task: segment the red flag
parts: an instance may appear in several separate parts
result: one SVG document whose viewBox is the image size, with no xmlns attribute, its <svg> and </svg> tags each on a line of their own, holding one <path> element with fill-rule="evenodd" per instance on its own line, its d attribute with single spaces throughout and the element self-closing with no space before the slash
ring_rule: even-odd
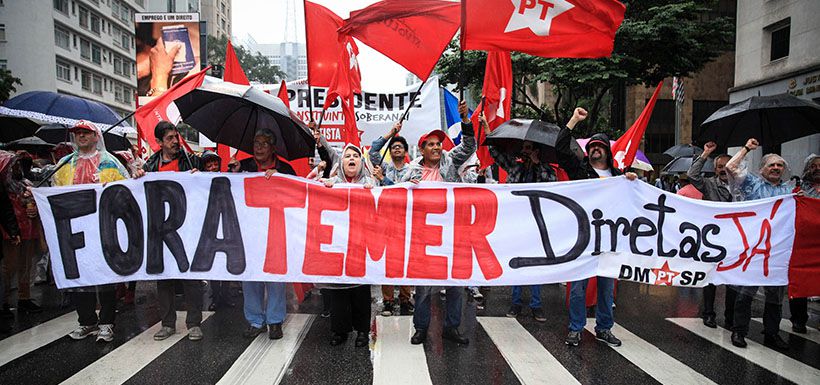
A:
<svg viewBox="0 0 820 385">
<path fill-rule="evenodd" d="M 340 36 L 337 30 L 343 26 L 343 20 L 337 15 L 325 7 L 306 0 L 304 4 L 307 46 L 306 50 L 308 66 L 308 83 L 313 86 L 328 87 L 332 82 L 340 61 L 340 53 L 348 51 L 348 44 L 358 54 L 358 49 L 353 41 L 346 35 Z"/>
<path fill-rule="evenodd" d="M 797 196 L 795 199 L 796 205 L 794 242 L 789 264 L 789 297 L 807 297 L 820 295 L 820 280 L 816 279 L 820 276 L 820 239 L 817 235 L 820 228 L 820 217 L 816 215 L 820 210 L 820 199 Z"/>
<path fill-rule="evenodd" d="M 154 137 L 153 128 L 162 120 L 171 120 L 167 114 L 167 110 L 170 104 L 176 99 L 199 87 L 202 83 L 205 77 L 206 73 L 211 67 L 210 66 L 205 69 L 193 75 L 188 76 L 174 85 L 164 93 L 137 109 L 134 116 L 137 123 L 138 129 L 143 138 L 149 145 L 154 152 L 159 151 L 160 147 Z"/>
<path fill-rule="evenodd" d="M 623 170 L 632 165 L 639 146 L 647 127 L 649 121 L 658 96 L 663 85 L 663 81 L 661 81 L 639 117 L 627 131 L 612 145 L 611 150 L 616 167 Z"/>
<path fill-rule="evenodd" d="M 625 5 L 615 0 L 461 0 L 465 8 L 463 12 L 462 47 L 468 50 L 493 50 L 516 51 L 544 57 L 593 58 L 610 56 L 613 48 L 615 34 L 624 17 Z"/>
<path fill-rule="evenodd" d="M 227 41 L 225 61 L 223 76 L 223 81 L 245 85 L 250 85 L 249 81 L 245 74 L 237 57 L 234 49 L 230 40 Z M 220 163 L 222 172 L 226 172 L 231 158 L 231 147 L 218 143 L 217 146 L 217 154 L 221 159 Z M 241 151 L 236 151 L 235 155 L 238 160 L 242 160 L 251 157 L 251 155 Z"/>
<path fill-rule="evenodd" d="M 427 79 L 447 45 L 460 25 L 460 4 L 442 0 L 383 0 L 360 10 L 352 12 L 339 32 L 350 35 L 390 58 L 423 80 Z"/>
<path fill-rule="evenodd" d="M 289 108 L 289 101 L 288 90 L 286 84 L 284 80 L 282 80 L 280 86 L 277 96 L 278 97 L 282 100 L 285 105 L 285 106 Z"/>
<path fill-rule="evenodd" d="M 482 169 L 488 167 L 494 163 L 488 147 L 481 145 L 488 133 L 510 119 L 511 108 L 512 72 L 511 57 L 509 52 L 493 51 L 488 53 L 485 69 L 485 74 L 482 94 L 484 99 L 472 115 L 473 124 L 478 145 L 477 153 Z M 489 125 L 489 132 L 480 127 L 478 117 L 483 110 Z"/>
<path fill-rule="evenodd" d="M 228 40 L 226 49 L 223 79 L 225 81 L 235 83 L 235 84 L 250 85 L 250 83 L 243 70 L 230 40 Z"/>
</svg>

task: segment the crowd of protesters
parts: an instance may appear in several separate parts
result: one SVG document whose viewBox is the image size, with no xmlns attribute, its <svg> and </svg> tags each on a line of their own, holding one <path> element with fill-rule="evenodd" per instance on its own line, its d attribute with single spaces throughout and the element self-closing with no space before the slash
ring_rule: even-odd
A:
<svg viewBox="0 0 820 385">
<path fill-rule="evenodd" d="M 420 156 L 410 160 L 408 141 L 400 135 L 402 124 L 397 122 L 387 133 L 373 141 L 369 151 L 349 144 L 338 154 L 310 123 L 320 160 L 311 162 L 312 171 L 306 176 L 330 188 L 339 183 L 361 184 L 364 188 L 425 181 L 451 183 L 496 183 L 489 168 L 481 169 L 476 156 L 475 128 L 468 118 L 466 103 L 460 102 L 461 142 L 447 152 L 443 147 L 450 139 L 445 131 L 435 129 L 420 137 L 417 144 Z M 50 181 L 53 186 L 102 183 L 141 177 L 150 172 L 221 172 L 223 159 L 209 150 L 197 155 L 186 151 L 180 144 L 181 126 L 161 121 L 153 131 L 160 149 L 143 162 L 139 154 L 129 151 L 108 153 L 98 126 L 81 120 L 70 129 L 71 142 L 54 148 L 58 167 Z M 763 156 L 758 173 L 749 172 L 744 157 L 759 146 L 753 138 L 735 156 L 716 155 L 714 176 L 704 176 L 703 167 L 718 146 L 710 142 L 679 179 L 659 178 L 656 187 L 695 199 L 723 202 L 759 199 L 796 192 L 815 198 L 820 197 L 820 157 L 813 154 L 807 158 L 799 183 L 788 180 L 788 164 L 775 153 Z M 16 307 L 18 311 L 39 312 L 42 308 L 31 299 L 31 271 L 34 257 L 45 251 L 42 229 L 31 192 L 31 155 L 0 151 L 0 226 L 4 232 L 0 292 L 4 333 L 9 330 L 11 283 L 16 283 Z M 160 280 L 155 285 L 161 324 L 153 339 L 162 341 L 177 333 L 176 299 L 180 291 L 185 304 L 187 339 L 202 340 L 203 298 L 210 287 L 210 311 L 234 306 L 232 292 L 242 290 L 247 339 L 266 333 L 270 339 L 282 339 L 286 308 L 286 285 L 278 282 L 231 282 L 188 280 Z M 572 130 L 588 116 L 584 108 L 576 108 L 570 121 L 560 131 L 553 150 L 533 141 L 524 141 L 518 146 L 489 146 L 489 152 L 497 166 L 507 172 L 506 183 L 541 183 L 622 176 L 634 181 L 638 175 L 615 168 L 609 138 L 603 134 L 593 134 L 580 155 Z M 429 334 L 433 296 L 438 293 L 444 302 L 442 338 L 466 345 L 470 340 L 459 331 L 465 300 L 482 306 L 483 295 L 479 288 L 382 285 L 381 316 L 412 314 L 415 331 L 409 343 L 422 344 Z M 318 284 L 323 302 L 322 316 L 331 318 L 330 345 L 343 344 L 354 331 L 356 347 L 368 346 L 371 320 L 371 286 L 364 284 Z M 613 334 L 615 279 L 596 277 L 567 283 L 569 323 L 565 344 L 578 347 L 587 319 L 587 289 L 596 291 L 595 338 L 614 347 L 623 343 Z M 113 341 L 117 302 L 121 296 L 133 302 L 135 286 L 106 285 L 69 289 L 66 294 L 77 313 L 79 326 L 68 335 L 75 340 L 95 336 L 97 341 Z M 268 129 L 255 131 L 252 156 L 241 161 L 233 159 L 224 167 L 230 172 L 264 172 L 267 179 L 276 173 L 295 175 L 294 169 L 276 155 L 276 135 Z M 745 348 L 752 301 L 759 287 L 726 287 L 724 319 L 734 345 Z M 541 303 L 541 285 L 513 286 L 508 317 L 531 316 L 540 323 L 548 319 Z M 784 287 L 765 287 L 764 324 L 765 344 L 777 349 L 788 349 L 788 344 L 778 335 Z M 718 327 L 714 305 L 717 288 L 711 284 L 703 289 L 703 323 L 710 328 Z M 790 298 L 793 331 L 806 334 L 807 298 Z M 528 313 L 524 311 L 523 289 L 529 289 Z M 487 121 L 480 115 L 481 129 L 488 130 Z M 52 166 L 42 168 L 46 174 L 56 169 Z"/>
</svg>

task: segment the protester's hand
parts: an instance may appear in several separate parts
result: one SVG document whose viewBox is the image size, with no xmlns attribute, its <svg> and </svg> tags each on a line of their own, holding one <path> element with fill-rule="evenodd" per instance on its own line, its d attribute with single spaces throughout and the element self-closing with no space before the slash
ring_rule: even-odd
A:
<svg viewBox="0 0 820 385">
<path fill-rule="evenodd" d="M 484 113 L 484 111 L 482 111 L 479 115 L 479 122 L 481 126 L 485 131 L 485 132 L 489 131 L 489 126 L 488 122 Z"/>
<path fill-rule="evenodd" d="M 173 67 L 174 58 L 175 58 L 181 46 L 177 45 L 172 48 L 170 52 L 167 52 L 162 38 L 161 36 L 157 41 L 156 45 L 149 51 L 149 59 L 151 70 L 151 89 L 165 90 L 168 86 L 168 80 Z M 156 94 L 151 96 L 157 96 Z"/>
<path fill-rule="evenodd" d="M 321 181 L 323 182 L 326 187 L 333 187 L 334 183 L 334 181 L 330 179 L 322 179 Z"/>
<path fill-rule="evenodd" d="M 26 215 L 30 218 L 34 218 L 38 215 L 38 211 L 35 204 L 30 207 L 26 207 Z"/>
<path fill-rule="evenodd" d="M 478 175 L 486 177 L 487 171 L 489 167 L 485 168 L 478 171 Z"/>
<path fill-rule="evenodd" d="M 133 178 L 136 179 L 143 177 L 147 174 L 146 173 L 143 169 L 137 169 L 133 174 Z"/>
<path fill-rule="evenodd" d="M 402 128 L 402 122 L 396 122 L 392 127 L 391 132 L 391 136 L 395 136 L 398 135 Z"/>
<path fill-rule="evenodd" d="M 239 168 L 240 164 L 238 160 L 234 157 L 232 157 L 229 162 L 228 165 L 228 170 L 232 172 L 237 172 Z"/>
<path fill-rule="evenodd" d="M 10 243 L 15 246 L 19 245 L 21 242 L 21 238 L 18 234 L 10 238 Z"/>
<path fill-rule="evenodd" d="M 586 119 L 589 113 L 583 108 L 576 107 L 570 120 L 567 124 L 568 129 L 573 129 L 578 123 Z"/>
<path fill-rule="evenodd" d="M 374 178 L 375 178 L 380 181 L 382 181 L 384 178 L 383 172 L 381 166 L 377 165 L 374 165 L 373 174 Z"/>
<path fill-rule="evenodd" d="M 635 181 L 638 177 L 636 173 L 632 172 L 626 172 L 625 175 L 627 179 L 631 181 Z"/>
<path fill-rule="evenodd" d="M 460 101 L 458 107 L 458 112 L 462 119 L 462 122 L 466 123 L 470 122 L 467 115 L 468 111 L 467 105 L 465 101 Z"/>
<path fill-rule="evenodd" d="M 366 189 L 371 189 L 375 186 L 371 185 L 373 184 L 367 183 L 363 185 L 363 188 Z"/>
<path fill-rule="evenodd" d="M 200 171 L 196 168 L 194 168 L 190 170 L 190 173 L 193 174 L 198 172 Z"/>
<path fill-rule="evenodd" d="M 266 179 L 270 179 L 271 176 L 277 173 L 277 170 L 275 169 L 269 169 L 265 171 L 265 177 Z"/>
<path fill-rule="evenodd" d="M 413 184 L 418 185 L 420 183 L 420 179 L 418 179 L 412 178 L 414 179 L 410 179 L 409 182 Z"/>
<path fill-rule="evenodd" d="M 758 148 L 759 147 L 759 143 L 755 138 L 751 138 L 747 140 L 745 147 L 748 148 L 749 151 L 752 151 Z"/>
<path fill-rule="evenodd" d="M 708 157 L 717 147 L 716 143 L 712 141 L 708 142 L 704 145 L 704 150 L 702 156 L 703 157 Z"/>
<path fill-rule="evenodd" d="M 803 191 L 802 189 L 795 193 L 796 196 L 800 197 L 804 197 L 805 195 L 804 189 Z"/>
<path fill-rule="evenodd" d="M 326 168 L 327 167 L 327 163 L 324 161 L 320 161 L 318 165 L 317 164 L 317 169 L 319 172 L 323 172 Z"/>
</svg>

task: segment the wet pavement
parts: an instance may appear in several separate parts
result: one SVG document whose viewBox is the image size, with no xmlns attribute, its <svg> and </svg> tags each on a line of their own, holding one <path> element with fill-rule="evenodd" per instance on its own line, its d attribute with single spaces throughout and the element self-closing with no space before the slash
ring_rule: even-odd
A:
<svg viewBox="0 0 820 385">
<path fill-rule="evenodd" d="M 330 320 L 320 316 L 323 301 L 317 289 L 300 305 L 290 294 L 284 339 L 272 341 L 264 334 L 253 340 L 241 337 L 246 325 L 241 309 L 242 295 L 235 290 L 233 300 L 238 304 L 208 312 L 202 326 L 204 337 L 201 341 L 189 341 L 181 324 L 175 337 L 158 343 L 151 339 L 159 319 L 154 282 L 138 282 L 136 305 L 119 304 L 114 342 L 97 343 L 91 338 L 75 342 L 65 335 L 77 325 L 74 311 L 63 303 L 61 293 L 46 284 L 34 287 L 34 297 L 46 309 L 40 314 L 15 313 L 12 332 L 0 335 L 0 384 L 26 384 L 93 383 L 166 384 L 261 383 L 302 384 L 522 384 L 545 383 L 619 384 L 682 383 L 759 384 L 820 383 L 820 303 L 810 303 L 809 335 L 792 334 L 785 303 L 781 336 L 791 344 L 789 351 L 779 352 L 763 347 L 762 324 L 753 320 L 748 338 L 749 348 L 740 350 L 731 346 L 725 328 L 707 329 L 699 319 L 701 290 L 653 286 L 622 282 L 618 285 L 613 333 L 625 343 L 616 349 L 598 341 L 589 330 L 583 332 L 580 347 L 568 347 L 563 343 L 567 333 L 566 286 L 543 285 L 542 300 L 548 321 L 536 322 L 527 309 L 516 319 L 505 317 L 510 304 L 510 289 L 502 287 L 483 288 L 485 309 L 477 310 L 475 301 L 465 300 L 461 330 L 471 343 L 462 346 L 440 338 L 443 298 L 435 298 L 427 342 L 422 347 L 409 344 L 412 325 L 411 316 L 376 316 L 381 307 L 378 287 L 373 286 L 373 317 L 370 347 L 354 348 L 353 336 L 340 346 L 330 346 Z M 722 316 L 723 288 L 718 288 L 717 313 Z M 755 300 L 752 317 L 761 317 L 762 301 Z M 529 294 L 525 288 L 525 304 Z"/>
</svg>

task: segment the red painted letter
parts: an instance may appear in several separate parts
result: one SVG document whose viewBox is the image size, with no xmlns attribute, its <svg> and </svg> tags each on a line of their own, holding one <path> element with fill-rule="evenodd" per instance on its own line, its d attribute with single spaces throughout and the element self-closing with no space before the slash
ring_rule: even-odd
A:
<svg viewBox="0 0 820 385">
<path fill-rule="evenodd" d="M 485 278 L 489 280 L 499 277 L 502 273 L 502 269 L 493 251 L 486 238 L 494 230 L 498 209 L 497 197 L 492 191 L 480 188 L 455 188 L 454 221 L 454 232 L 452 278 L 457 279 L 471 279 L 473 265 L 472 260 L 474 251 L 479 266 Z M 473 217 L 473 209 L 475 209 L 475 214 Z"/>
<path fill-rule="evenodd" d="M 276 177 L 267 180 L 263 177 L 245 178 L 245 204 L 250 207 L 263 207 L 269 209 L 269 215 L 268 234 L 265 259 L 263 271 L 272 274 L 287 274 L 287 264 L 286 225 L 284 213 L 284 208 L 303 208 L 305 204 L 306 190 L 306 184 L 292 179 Z"/>
<path fill-rule="evenodd" d="M 321 251 L 321 245 L 332 243 L 333 226 L 321 224 L 321 215 L 323 211 L 345 211 L 348 206 L 348 189 L 338 188 L 331 189 L 323 186 L 310 184 L 307 189 L 308 203 L 307 230 L 305 252 L 302 270 L 304 274 L 332 276 L 341 276 L 343 271 L 344 253 L 326 252 Z"/>
<path fill-rule="evenodd" d="M 385 262 L 386 278 L 400 278 L 404 276 L 404 259 L 406 224 L 407 189 L 400 188 L 382 190 L 377 209 L 376 202 L 371 190 L 365 189 L 350 189 L 350 213 L 348 245 L 345 267 L 345 275 L 353 277 L 361 277 L 365 275 L 366 251 L 374 261 L 380 260 L 382 255 L 386 255 Z"/>
<path fill-rule="evenodd" d="M 427 255 L 426 246 L 440 246 L 442 242 L 442 226 L 430 225 L 426 223 L 427 214 L 442 214 L 446 212 L 447 205 L 446 196 L 447 189 L 415 189 L 413 195 L 411 242 L 407 270 L 407 278 L 447 279 L 447 257 Z"/>
</svg>

